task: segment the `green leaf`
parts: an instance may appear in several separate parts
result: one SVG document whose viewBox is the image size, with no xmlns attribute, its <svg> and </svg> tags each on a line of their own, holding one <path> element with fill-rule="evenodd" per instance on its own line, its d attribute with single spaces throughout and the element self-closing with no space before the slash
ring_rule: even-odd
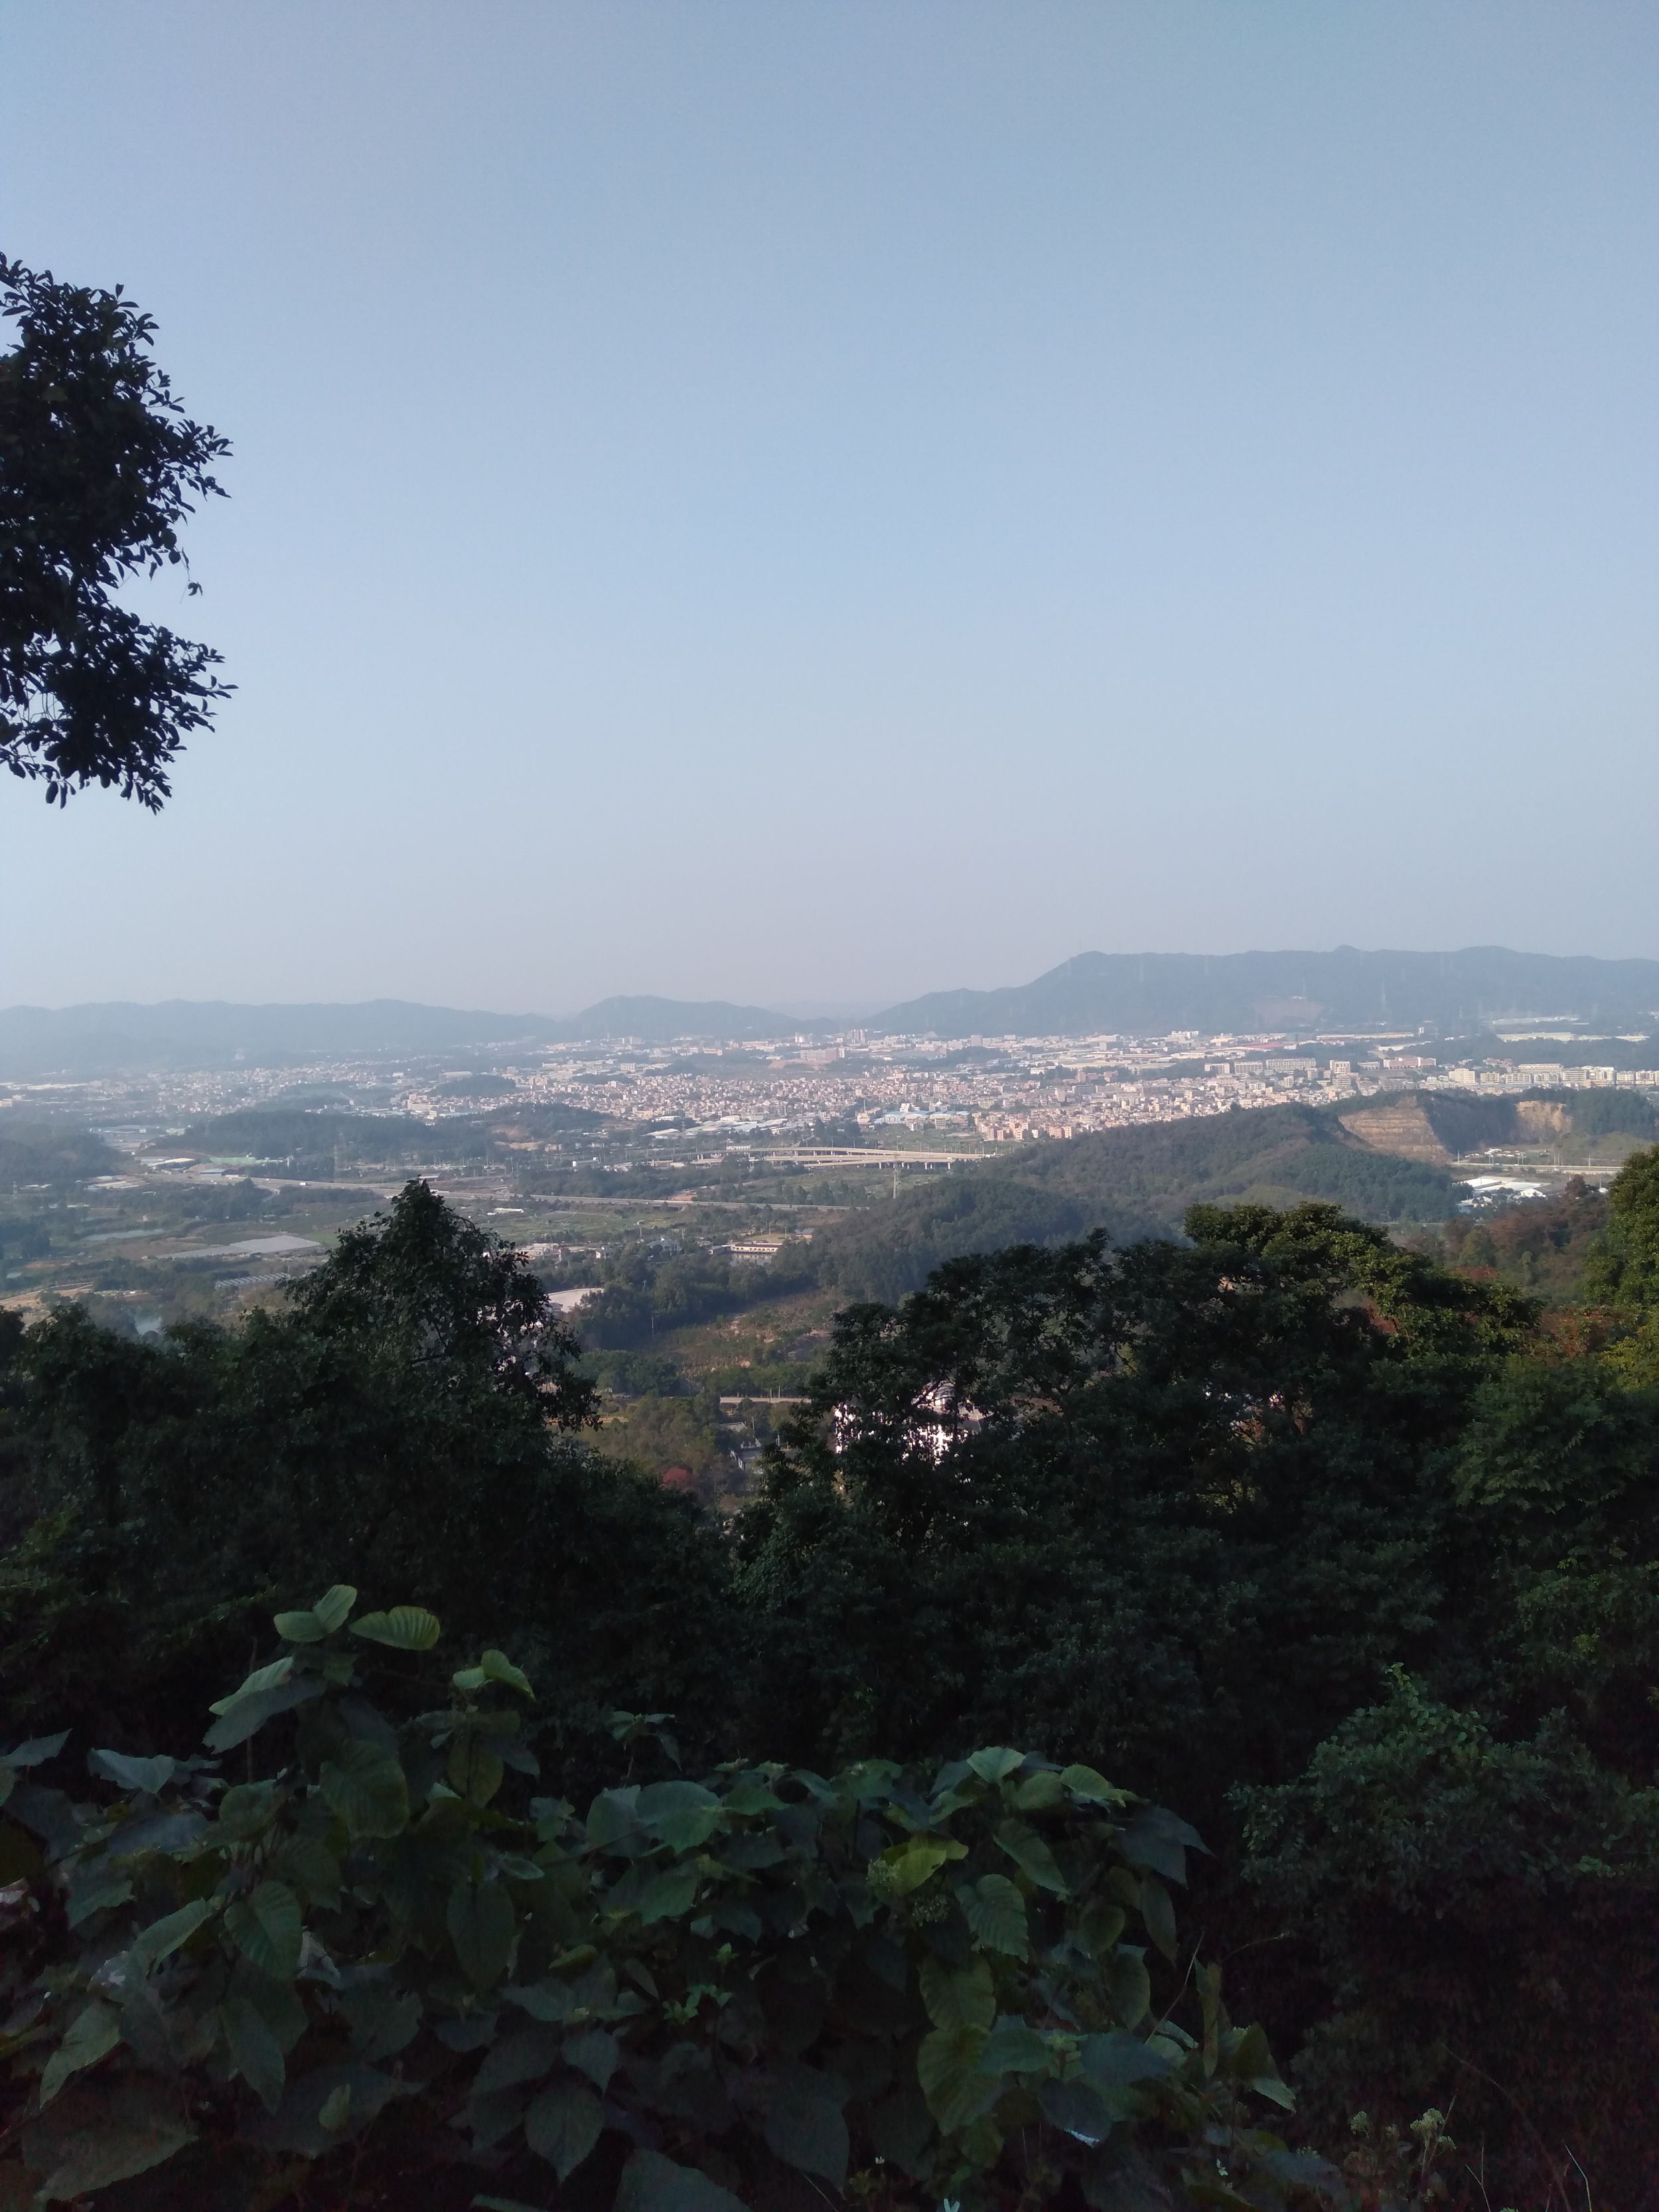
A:
<svg viewBox="0 0 1659 2212">
<path fill-rule="evenodd" d="M 1068 1790 L 1085 1802 L 1112 1808 L 1121 1808 L 1129 1802 L 1128 1794 L 1113 1786 L 1091 1765 L 1074 1764 L 1062 1770 L 1060 1778 Z"/>
<path fill-rule="evenodd" d="M 980 2071 L 980 2059 L 988 2038 L 984 2028 L 937 2029 L 924 2039 L 918 2051 L 917 2075 L 931 2111 L 941 2129 L 951 2133 L 968 2126 L 997 2100 L 999 2082 Z"/>
<path fill-rule="evenodd" d="M 1237 2032 L 1225 2057 L 1224 2071 L 1230 2078 L 1237 2081 L 1287 2110 L 1294 2109 L 1295 2095 L 1280 2077 L 1263 2028 L 1257 2023 Z"/>
<path fill-rule="evenodd" d="M 1019 1751 L 1006 1747 L 988 1747 L 970 1753 L 966 1763 L 980 1778 L 988 1784 L 997 1784 L 1024 1765 L 1025 1754 Z"/>
<path fill-rule="evenodd" d="M 276 1804 L 276 1785 L 268 1780 L 231 1786 L 220 1799 L 217 1812 L 217 1826 L 228 1839 L 246 1841 L 266 1827 L 275 1814 Z"/>
<path fill-rule="evenodd" d="M 1047 1844 L 1025 1823 L 1011 1819 L 1002 1821 L 996 1831 L 996 1841 L 1033 1882 L 1065 1898 L 1070 1893 Z"/>
<path fill-rule="evenodd" d="M 617 2038 L 606 2029 L 593 2027 L 569 2038 L 564 2045 L 563 2055 L 567 2062 L 589 2078 L 601 2095 L 605 2092 L 621 2056 Z"/>
<path fill-rule="evenodd" d="M 748 2212 L 740 2199 L 695 2168 L 683 2166 L 659 2153 L 640 2148 L 632 2152 L 623 2169 L 614 2204 L 614 2212 Z"/>
<path fill-rule="evenodd" d="M 332 2088 L 325 2098 L 319 2110 L 319 2121 L 323 2129 L 331 2132 L 336 2132 L 344 2128 L 350 2118 L 351 2093 L 349 2082 L 341 2082 Z"/>
<path fill-rule="evenodd" d="M 337 1584 L 333 1586 L 317 1601 L 312 1610 L 314 1618 L 321 1623 L 327 1633 L 334 1633 L 346 1623 L 359 1593 L 354 1586 Z"/>
<path fill-rule="evenodd" d="M 329 1632 L 313 1610 L 295 1610 L 280 1613 L 272 1617 L 274 1628 L 283 1639 L 295 1644 L 306 1644 L 322 1641 Z"/>
<path fill-rule="evenodd" d="M 293 1674 L 294 1661 L 290 1654 L 249 1674 L 237 1689 L 224 1698 L 211 1703 L 209 1710 L 222 1716 L 243 1700 L 282 1686 L 289 1682 Z"/>
<path fill-rule="evenodd" d="M 1148 1935 L 1159 1951 L 1173 1963 L 1176 1948 L 1176 1927 L 1173 1904 L 1167 1888 L 1155 1875 L 1144 1875 L 1140 1887 L 1140 1912 Z"/>
<path fill-rule="evenodd" d="M 407 1780 L 400 1763 L 392 1753 L 362 1738 L 351 1738 L 340 1746 L 333 1759 L 323 1764 L 319 1783 L 323 1797 L 354 1838 L 388 1838 L 401 1834 L 409 1823 L 410 1806 Z"/>
<path fill-rule="evenodd" d="M 209 1749 L 219 1752 L 236 1747 L 251 1738 L 268 1720 L 321 1695 L 325 1685 L 314 1676 L 288 1679 L 257 1692 L 222 1702 L 221 1716 L 205 1733 L 204 1741 Z"/>
<path fill-rule="evenodd" d="M 512 1688 L 533 1702 L 534 1693 L 527 1676 L 499 1650 L 489 1649 L 483 1652 L 479 1664 L 482 1671 L 488 1680 Z"/>
<path fill-rule="evenodd" d="M 155 1796 L 173 1778 L 178 1763 L 169 1756 L 135 1757 L 105 1749 L 94 1749 L 88 1754 L 88 1771 L 127 1790 Z"/>
<path fill-rule="evenodd" d="M 516 1918 L 510 1894 L 501 1884 L 460 1882 L 452 1890 L 447 1911 L 447 1923 L 461 1970 L 477 1990 L 484 1990 L 498 1982 L 508 1966 L 516 1932 Z"/>
<path fill-rule="evenodd" d="M 687 1861 L 669 1866 L 646 1884 L 636 1908 L 641 1923 L 647 1924 L 660 1919 L 681 1917 L 691 1908 L 696 1895 L 699 1876 L 696 1861 Z"/>
<path fill-rule="evenodd" d="M 180 2118 L 179 2100 L 158 2085 L 127 2077 L 98 2085 L 98 2094 L 74 2092 L 42 2115 L 23 2135 L 24 2160 L 28 2167 L 46 2176 L 38 2195 L 43 2203 L 67 2203 L 159 2166 L 194 2137 Z"/>
<path fill-rule="evenodd" d="M 964 1885 L 956 1893 L 972 1933 L 981 1946 L 1023 1960 L 1028 1956 L 1029 1936 L 1025 1901 L 1020 1891 L 1007 1876 L 994 1874 L 984 1876 L 970 1887 Z"/>
<path fill-rule="evenodd" d="M 531 2106 L 524 2119 L 525 2136 L 532 2150 L 553 2165 L 562 2184 L 591 2152 L 603 2128 L 603 2109 L 599 2098 L 585 2082 L 568 2080 L 544 2090 Z"/>
<path fill-rule="evenodd" d="M 1145 2015 L 1151 2004 L 1151 1981 L 1145 1962 L 1132 1948 L 1120 1948 L 1103 1963 L 1104 1980 L 1114 2011 L 1125 2028 L 1133 2028 Z"/>
<path fill-rule="evenodd" d="M 303 1929 L 301 1909 L 295 1893 L 285 1883 L 270 1880 L 260 1884 L 248 1897 L 234 1900 L 225 1911 L 225 1927 L 232 1941 L 258 1971 L 280 1982 L 291 1982 L 298 1968 Z"/>
<path fill-rule="evenodd" d="M 1066 1793 L 1060 1774 L 1053 1771 L 1042 1770 L 1026 1778 L 1014 1792 L 1013 1804 L 1021 1812 L 1049 1811 L 1065 1801 Z"/>
<path fill-rule="evenodd" d="M 999 2020 L 992 2029 L 981 2058 L 981 2068 L 988 2074 L 1036 2074 L 1046 2071 L 1053 2063 L 1053 2053 L 1042 2036 L 1018 2017 L 1009 2016 Z"/>
<path fill-rule="evenodd" d="M 68 1740 L 69 1731 L 65 1730 L 48 1737 L 25 1741 L 0 1757 L 0 1763 L 13 1770 L 24 1770 L 46 1762 L 58 1754 Z"/>
<path fill-rule="evenodd" d="M 692 1781 L 673 1780 L 650 1785 L 640 1790 L 636 1808 L 638 1820 L 678 1851 L 699 1849 L 721 1823 L 725 1808 L 716 1795 Z"/>
<path fill-rule="evenodd" d="M 350 2030 L 353 2056 L 368 2063 L 391 2057 L 406 2047 L 419 2030 L 422 2012 L 420 1995 L 413 1990 L 397 1990 L 383 1983 L 360 1984 L 342 1992 L 336 2002 Z"/>
<path fill-rule="evenodd" d="M 386 1647 L 416 1653 L 432 1649 L 441 1637 L 441 1625 L 436 1616 L 422 1607 L 402 1604 L 388 1611 L 368 1613 L 351 1623 L 350 1632 Z"/>
<path fill-rule="evenodd" d="M 1171 2069 L 1171 2057 L 1139 2037 L 1119 2031 L 1085 2037 L 1079 2047 L 1081 2071 L 1095 2088 L 1104 2094 L 1167 2075 Z"/>
<path fill-rule="evenodd" d="M 781 2068 L 764 2124 L 765 2141 L 775 2154 L 799 2170 L 826 2179 L 838 2192 L 845 2185 L 850 2144 L 840 2094 L 827 2076 L 801 2064 Z"/>
<path fill-rule="evenodd" d="M 542 2080 L 556 2066 L 562 2052 L 562 2039 L 552 2027 L 534 2023 L 501 2036 L 488 2051 L 471 2086 L 473 2097 L 485 2097 L 527 2081 Z"/>
<path fill-rule="evenodd" d="M 889 1886 L 893 1893 L 905 1895 L 921 1887 L 943 1864 L 967 1856 L 966 1846 L 954 1840 L 919 1834 L 884 1851 L 878 1863 L 889 1869 Z"/>
<path fill-rule="evenodd" d="M 929 2016 L 937 2028 L 949 2030 L 969 2028 L 989 2030 L 997 2009 L 989 1963 L 981 1957 L 967 1970 L 955 1970 L 931 1954 L 923 1960 L 920 1971 L 921 1992 Z"/>
<path fill-rule="evenodd" d="M 207 1899 L 197 1899 L 179 1910 L 149 1924 L 134 1941 L 131 1948 L 134 1957 L 143 1969 L 148 1969 L 178 1949 L 214 1914 L 215 1905 Z"/>
<path fill-rule="evenodd" d="M 40 2081 L 40 2101 L 42 2107 L 50 2103 L 64 2085 L 76 2072 L 94 2064 L 113 2049 L 120 2039 L 120 2018 L 114 2008 L 95 1999 L 88 2003 L 71 2022 L 58 2047 L 48 2061 Z"/>
<path fill-rule="evenodd" d="M 286 2079 L 283 2052 L 261 2013 L 245 1997 L 230 1996 L 221 2008 L 233 2064 L 269 2112 L 275 2112 L 282 2101 Z"/>
</svg>

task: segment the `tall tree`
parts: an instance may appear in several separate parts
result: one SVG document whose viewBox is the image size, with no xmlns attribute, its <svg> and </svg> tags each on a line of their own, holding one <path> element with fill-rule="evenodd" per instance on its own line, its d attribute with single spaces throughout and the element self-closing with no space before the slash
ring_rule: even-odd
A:
<svg viewBox="0 0 1659 2212">
<path fill-rule="evenodd" d="M 126 579 L 187 566 L 178 530 L 199 499 L 223 494 L 210 469 L 230 449 L 222 436 L 188 419 L 150 352 L 155 323 L 121 294 L 68 285 L 0 255 L 0 314 L 15 323 L 17 344 L 0 357 L 0 763 L 22 780 L 43 780 L 49 804 L 95 782 L 156 811 L 171 793 L 167 767 L 229 690 L 214 672 L 221 655 L 135 616 L 113 596 Z"/>
</svg>

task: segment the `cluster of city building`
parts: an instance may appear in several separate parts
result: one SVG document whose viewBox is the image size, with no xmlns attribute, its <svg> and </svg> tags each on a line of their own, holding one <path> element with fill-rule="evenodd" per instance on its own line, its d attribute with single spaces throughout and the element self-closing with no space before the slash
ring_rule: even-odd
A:
<svg viewBox="0 0 1659 2212">
<path fill-rule="evenodd" d="M 1659 1069 L 1624 1069 L 1594 1060 L 1595 1039 L 1582 1039 L 1585 1060 L 1570 1064 L 1524 1059 L 1525 1038 L 1515 1040 L 1515 1057 L 1460 1058 L 1415 1035 L 1239 1037 L 1180 1032 L 1161 1037 L 869 1036 L 856 1030 L 832 1041 L 793 1036 L 759 1042 L 647 1044 L 636 1040 L 479 1052 L 470 1067 L 371 1060 L 163 1074 L 76 1083 L 0 1085 L 0 1105 L 61 1110 L 112 1132 L 161 1132 L 250 1104 L 311 1098 L 367 1113 L 398 1112 L 441 1126 L 455 1116 L 511 1114 L 539 1106 L 585 1109 L 618 1132 L 670 1146 L 682 1139 L 716 1147 L 832 1126 L 851 1141 L 887 1146 L 915 1131 L 933 1143 L 973 1149 L 1297 1101 L 1330 1103 L 1408 1086 L 1498 1094 L 1536 1088 L 1625 1085 L 1659 1091 Z"/>
</svg>

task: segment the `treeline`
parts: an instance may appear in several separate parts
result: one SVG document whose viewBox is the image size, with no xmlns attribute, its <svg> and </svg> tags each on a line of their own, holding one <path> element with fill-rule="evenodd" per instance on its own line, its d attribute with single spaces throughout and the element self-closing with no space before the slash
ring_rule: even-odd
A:
<svg viewBox="0 0 1659 2212">
<path fill-rule="evenodd" d="M 204 1706 L 264 1647 L 270 1611 L 337 1580 L 373 1604 L 425 1603 L 465 1639 L 509 1650 L 538 1683 L 542 1785 L 580 1803 L 615 1773 L 610 1710 L 672 1713 L 687 1764 L 772 1759 L 822 1772 L 851 1759 L 939 1760 L 981 1742 L 1030 1743 L 1188 1814 L 1215 1855 L 1194 1887 L 1206 1955 L 1228 1955 L 1234 2000 L 1287 2057 L 1308 2136 L 1340 2146 L 1354 2111 L 1401 2123 L 1447 2105 L 1495 2203 L 1540 2203 L 1580 2159 L 1602 2201 L 1639 2207 L 1659 2163 L 1650 2097 L 1659 2017 L 1650 1930 L 1659 1894 L 1653 1682 L 1659 1678 L 1659 1152 L 1622 1171 L 1594 1261 L 1601 1322 L 1574 1352 L 1515 1291 L 1455 1275 L 1326 1206 L 1199 1207 L 1182 1243 L 1085 1239 L 959 1256 L 915 1297 L 843 1311 L 806 1416 L 784 1434 L 757 1499 L 725 1522 L 592 1449 L 592 1383 L 525 1265 L 415 1185 L 270 1313 L 139 1346 L 65 1311 L 0 1340 L 0 1700 L 18 1729 L 137 1752 L 191 1753 Z"/>
</svg>

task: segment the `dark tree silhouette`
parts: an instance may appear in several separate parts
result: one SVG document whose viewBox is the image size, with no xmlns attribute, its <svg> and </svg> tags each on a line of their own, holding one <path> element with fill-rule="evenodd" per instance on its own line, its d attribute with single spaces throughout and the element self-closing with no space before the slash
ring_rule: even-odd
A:
<svg viewBox="0 0 1659 2212">
<path fill-rule="evenodd" d="M 16 346 L 0 356 L 0 763 L 23 780 L 43 780 L 50 803 L 95 782 L 156 811 L 171 793 L 166 768 L 228 690 L 214 672 L 222 656 L 137 617 L 112 596 L 125 579 L 186 564 L 177 532 L 198 500 L 222 492 L 210 470 L 230 449 L 224 438 L 187 418 L 149 351 L 155 323 L 120 293 L 73 287 L 0 255 L 0 313 L 16 323 Z"/>
</svg>

